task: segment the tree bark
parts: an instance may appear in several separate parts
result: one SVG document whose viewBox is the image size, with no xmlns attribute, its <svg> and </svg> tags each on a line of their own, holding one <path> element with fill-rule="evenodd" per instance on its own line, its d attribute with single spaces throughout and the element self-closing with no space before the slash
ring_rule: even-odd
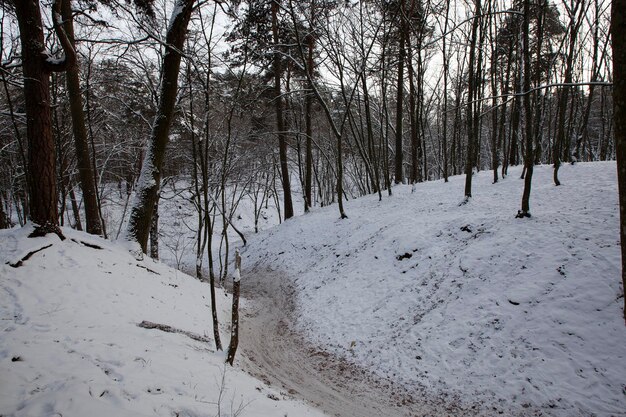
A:
<svg viewBox="0 0 626 417">
<path fill-rule="evenodd" d="M 397 79 L 396 90 L 397 88 L 396 111 L 396 119 L 395 128 L 396 132 L 395 143 L 395 184 L 404 182 L 403 163 L 403 101 L 404 91 L 403 87 L 404 83 L 405 43 L 406 33 L 404 0 L 400 1 L 400 16 L 401 22 L 399 30 L 399 39 L 398 62 Z"/>
<path fill-rule="evenodd" d="M 554 166 L 553 177 L 554 184 L 558 187 L 561 183 L 558 177 L 558 173 L 561 163 L 561 148 L 565 142 L 565 133 L 566 113 L 570 88 L 565 86 L 560 89 L 558 108 L 557 132 L 553 149 L 553 162 Z M 564 83 L 568 84 L 572 83 L 573 77 L 572 75 L 573 71 L 574 55 L 578 30 L 582 21 L 582 12 L 579 18 L 581 20 L 575 20 L 576 10 L 582 5 L 578 2 L 575 8 L 574 8 L 570 17 L 570 36 L 567 53 L 565 67 Z"/>
<path fill-rule="evenodd" d="M 76 153 L 80 184 L 82 192 L 85 211 L 86 231 L 91 234 L 99 235 L 103 233 L 97 198 L 94 176 L 89 154 L 88 142 L 79 77 L 79 67 L 76 59 L 73 65 L 69 65 L 66 72 L 66 81 L 68 92 L 73 131 Z M 71 0 L 62 0 L 61 7 L 61 13 L 63 21 L 63 28 L 72 48 L 75 49 L 75 43 Z"/>
<path fill-rule="evenodd" d="M 41 236 L 53 232 L 62 237 L 58 218 L 55 149 L 55 144 L 52 132 L 50 104 L 49 76 L 51 71 L 55 69 L 46 58 L 42 19 L 38 1 L 30 0 L 14 1 L 19 28 L 22 51 L 22 68 L 24 80 L 24 94 L 27 123 L 28 161 L 30 178 L 28 183 L 30 206 L 29 218 L 37 226 L 31 236 Z M 62 70 L 63 63 L 59 63 L 58 69 Z"/>
<path fill-rule="evenodd" d="M 155 260 L 159 260 L 159 205 L 160 193 L 158 193 L 156 198 L 150 231 L 150 257 Z"/>
<path fill-rule="evenodd" d="M 241 258 L 238 250 L 236 250 L 235 261 L 235 272 L 233 280 L 232 310 L 231 329 L 231 337 L 228 349 L 226 362 L 232 366 L 234 362 L 234 358 L 237 350 L 238 344 L 239 316 L 238 312 L 239 306 L 240 290 L 241 268 Z"/>
<path fill-rule="evenodd" d="M 446 34 L 442 38 L 442 49 L 443 71 L 443 81 L 444 85 L 443 92 L 443 103 L 442 140 L 443 170 L 444 182 L 448 182 L 448 156 L 447 133 L 447 124 L 448 118 L 447 114 L 448 110 L 448 82 L 449 60 L 446 49 Z M 446 2 L 446 11 L 444 23 L 443 34 L 447 33 L 450 7 L 450 2 Z"/>
<path fill-rule="evenodd" d="M 530 64 L 529 31 L 529 22 L 530 18 L 529 5 L 530 0 L 524 0 L 523 38 L 523 86 L 524 94 L 523 99 L 526 135 L 525 142 L 525 166 L 524 189 L 522 199 L 522 207 L 517 216 L 521 218 L 526 217 L 530 217 L 530 207 L 529 205 L 534 164 L 533 140 L 532 127 L 532 110 L 530 100 L 530 75 L 531 77 Z"/>
<path fill-rule="evenodd" d="M 305 165 L 305 212 L 308 212 L 312 204 L 312 161 L 313 157 L 312 152 L 312 131 L 313 91 L 312 81 L 309 81 L 309 90 L 306 97 L 306 108 L 305 112 L 306 134 Z M 315 12 L 315 0 L 310 3 L 311 13 L 311 25 L 307 37 L 308 57 L 307 70 L 309 80 L 312 80 L 314 75 L 314 57 L 313 59 L 315 44 L 314 26 Z"/>
<path fill-rule="evenodd" d="M 479 121 L 477 120 L 478 112 L 475 111 L 475 107 L 479 105 L 474 100 L 477 89 L 478 78 L 476 75 L 477 70 L 476 65 L 476 47 L 479 24 L 479 16 L 481 12 L 481 0 L 475 0 L 475 11 L 472 26 L 470 48 L 468 86 L 467 123 L 468 140 L 465 170 L 466 177 L 464 194 L 466 199 L 472 198 L 472 181 L 473 169 L 476 163 L 476 155 L 478 143 L 478 129 Z"/>
<path fill-rule="evenodd" d="M 617 159 L 617 172 L 619 195 L 620 217 L 620 232 L 622 263 L 622 290 L 626 292 L 626 0 L 613 0 L 611 15 L 611 32 L 613 52 L 613 70 L 614 78 L 613 95 L 616 155 Z M 623 297 L 624 301 L 623 315 L 626 324 L 626 297 Z"/>
<path fill-rule="evenodd" d="M 147 253 L 147 245 L 154 207 L 160 187 L 161 177 L 161 170 L 169 137 L 169 133 L 174 114 L 174 108 L 176 100 L 182 48 L 186 37 L 187 28 L 195 0 L 177 0 L 170 21 L 166 39 L 166 47 L 161 72 L 161 82 L 158 107 L 145 155 L 127 230 L 127 240 L 138 242 L 143 253 Z"/>
<path fill-rule="evenodd" d="M 281 81 L 282 71 L 281 58 L 278 50 L 274 51 L 273 65 L 275 88 L 275 97 L 274 101 L 276 114 L 276 121 L 279 144 L 279 153 L 284 202 L 284 219 L 292 218 L 294 214 L 291 192 L 287 153 L 287 140 L 285 132 L 285 124 L 283 112 L 283 101 L 281 93 Z M 279 43 L 278 24 L 277 14 L 278 14 L 280 0 L 272 0 L 271 12 L 272 14 L 272 31 L 274 47 L 278 48 Z"/>
</svg>

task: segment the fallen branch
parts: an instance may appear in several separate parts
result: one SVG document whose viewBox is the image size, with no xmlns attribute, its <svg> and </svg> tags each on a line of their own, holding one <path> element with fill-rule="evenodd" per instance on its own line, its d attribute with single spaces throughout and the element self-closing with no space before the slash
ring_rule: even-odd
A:
<svg viewBox="0 0 626 417">
<path fill-rule="evenodd" d="M 95 249 L 101 250 L 104 248 L 100 246 L 95 244 L 84 241 L 71 238 L 70 240 L 78 244 L 81 244 L 87 247 Z"/>
<path fill-rule="evenodd" d="M 138 264 L 136 264 L 137 267 L 142 268 L 146 270 L 151 273 L 158 275 L 162 275 L 160 273 L 153 270 L 145 266 Z"/>
<path fill-rule="evenodd" d="M 210 338 L 191 332 L 180 329 L 167 325 L 145 321 L 145 320 L 138 324 L 138 327 L 149 329 L 155 329 L 170 333 L 175 333 L 182 334 L 192 339 L 200 342 L 211 343 L 212 341 Z"/>
<path fill-rule="evenodd" d="M 5 263 L 14 268 L 17 268 L 23 265 L 23 263 L 35 254 L 52 246 L 52 244 L 50 244 L 34 250 L 26 254 L 26 255 L 16 262 L 12 263 L 11 262 L 7 262 Z"/>
</svg>

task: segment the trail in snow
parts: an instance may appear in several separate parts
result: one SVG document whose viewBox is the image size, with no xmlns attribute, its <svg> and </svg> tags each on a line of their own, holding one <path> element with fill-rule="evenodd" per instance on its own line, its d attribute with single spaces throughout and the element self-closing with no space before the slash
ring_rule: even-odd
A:
<svg viewBox="0 0 626 417">
<path fill-rule="evenodd" d="M 388 417 L 436 415 L 457 416 L 482 416 L 497 414 L 488 404 L 481 405 L 477 403 L 460 405 L 456 398 L 435 398 L 419 387 L 411 391 L 389 379 L 385 379 L 329 353 L 309 342 L 300 334 L 294 330 L 294 291 L 283 272 L 259 268 L 250 268 L 244 273 L 245 287 L 244 295 L 248 298 L 241 323 L 240 346 L 242 351 L 239 362 L 244 370 L 287 395 L 306 400 L 331 416 L 348 417 L 380 416 Z M 525 410 L 525 416 L 535 415 L 534 410 Z"/>
<path fill-rule="evenodd" d="M 241 326 L 242 367 L 253 375 L 271 385 L 280 387 L 287 393 L 307 400 L 330 415 L 346 417 L 379 416 L 408 416 L 423 413 L 424 407 L 419 406 L 408 392 L 390 382 L 379 379 L 364 370 L 337 359 L 308 343 L 292 330 L 293 316 L 293 291 L 282 277 L 280 272 L 265 270 L 249 270 L 246 274 L 245 296 L 255 301 L 248 304 Z"/>
</svg>

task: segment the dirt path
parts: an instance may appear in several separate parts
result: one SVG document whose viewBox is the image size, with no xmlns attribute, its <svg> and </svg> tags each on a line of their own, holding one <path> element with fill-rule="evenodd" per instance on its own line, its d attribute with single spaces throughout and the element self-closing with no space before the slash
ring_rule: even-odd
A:
<svg viewBox="0 0 626 417">
<path fill-rule="evenodd" d="M 240 345 L 241 349 L 240 364 L 245 370 L 274 387 L 294 397 L 306 400 L 331 416 L 350 417 L 386 416 L 390 417 L 434 415 L 469 415 L 466 409 L 462 413 L 438 401 L 427 401 L 422 393 L 411 393 L 390 381 L 376 376 L 369 372 L 325 352 L 305 340 L 293 331 L 293 291 L 288 284 L 288 280 L 278 272 L 265 270 L 249 270 L 244 272 L 245 290 L 243 295 L 249 300 L 241 321 Z"/>
</svg>

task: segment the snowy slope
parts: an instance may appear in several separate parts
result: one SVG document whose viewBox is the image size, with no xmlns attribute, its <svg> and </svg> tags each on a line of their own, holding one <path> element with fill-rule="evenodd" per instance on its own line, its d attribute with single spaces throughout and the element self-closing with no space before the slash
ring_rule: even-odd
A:
<svg viewBox="0 0 626 417">
<path fill-rule="evenodd" d="M 0 232 L 0 416 L 15 416 L 160 416 L 322 416 L 319 412 L 291 400 L 238 370 L 224 365 L 224 353 L 214 353 L 214 343 L 197 341 L 184 334 L 137 327 L 144 320 L 170 326 L 211 339 L 212 332 L 208 286 L 177 271 L 149 260 L 138 262 L 123 249 L 102 239 L 65 229 L 67 239 L 62 242 L 55 235 L 34 239 L 25 238 L 31 229 L 27 227 Z M 220 317 L 223 323 L 222 342 L 227 345 L 230 299 L 220 290 L 218 296 Z M 10 266 L 37 249 L 41 249 L 17 268 Z M 87 246 L 84 242 L 102 247 L 98 249 Z"/>
<path fill-rule="evenodd" d="M 620 274 L 617 192 L 614 162 L 562 166 L 560 188 L 551 184 L 552 167 L 537 166 L 533 183 L 530 219 L 515 219 L 523 187 L 519 168 L 512 168 L 508 178 L 491 185 L 492 172 L 481 172 L 474 178 L 474 198 L 462 206 L 464 177 L 409 186 L 394 187 L 394 195 L 379 202 L 375 195 L 346 203 L 347 220 L 340 220 L 335 205 L 286 222 L 254 238 L 242 255 L 250 273 L 268 267 L 290 277 L 297 292 L 298 328 L 319 345 L 356 363 L 410 386 L 457 397 L 459 401 L 482 402 L 487 413 L 538 409 L 547 416 L 626 416 L 626 332 L 621 311 L 623 296 Z"/>
</svg>

